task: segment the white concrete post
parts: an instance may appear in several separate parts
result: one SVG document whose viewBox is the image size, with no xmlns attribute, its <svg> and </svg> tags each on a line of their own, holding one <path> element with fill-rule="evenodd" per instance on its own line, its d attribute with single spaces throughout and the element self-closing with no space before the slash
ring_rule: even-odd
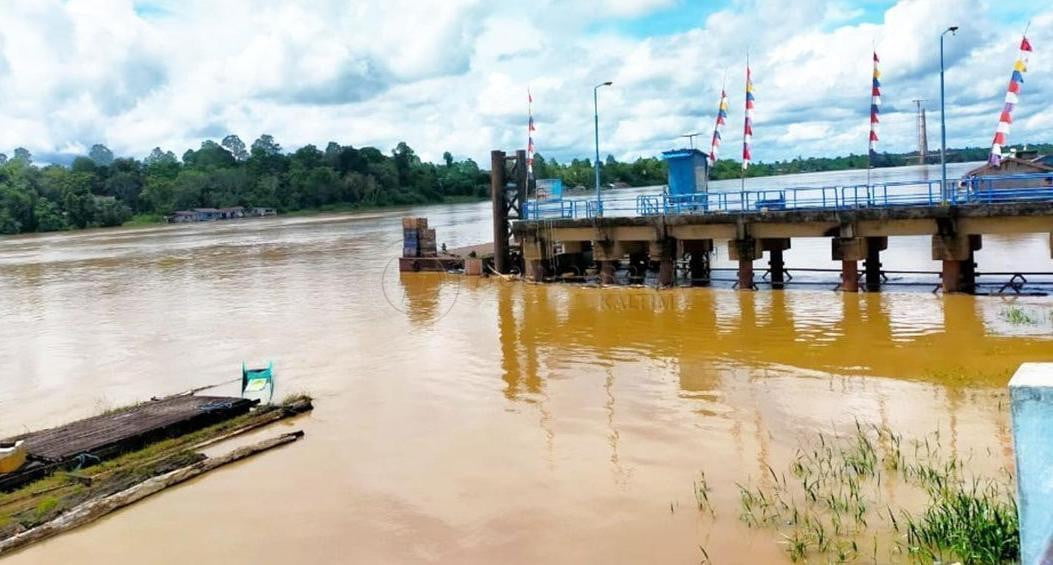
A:
<svg viewBox="0 0 1053 565">
<path fill-rule="evenodd" d="M 1023 363 L 1009 382 L 1016 468 L 1021 544 L 1021 564 L 1026 565 L 1053 565 L 1053 363 Z"/>
</svg>

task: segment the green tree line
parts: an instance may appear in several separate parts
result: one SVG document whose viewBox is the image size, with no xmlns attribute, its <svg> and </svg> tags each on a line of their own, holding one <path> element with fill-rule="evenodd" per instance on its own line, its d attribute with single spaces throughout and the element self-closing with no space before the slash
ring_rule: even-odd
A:
<svg viewBox="0 0 1053 565">
<path fill-rule="evenodd" d="M 400 143 L 388 154 L 372 146 L 357 148 L 329 142 L 323 151 L 311 144 L 286 154 L 271 135 L 262 135 L 248 147 L 237 135 L 229 135 L 219 142 L 208 140 L 179 156 L 155 147 L 145 159 L 117 158 L 105 145 L 94 145 L 87 156 L 77 157 L 70 166 L 34 164 L 30 151 L 17 147 L 10 158 L 0 152 L 0 234 L 8 234 L 120 225 L 136 215 L 156 220 L 176 210 L 204 207 L 254 206 L 274 208 L 281 212 L 341 205 L 370 206 L 426 204 L 454 198 L 486 198 L 489 193 L 489 174 L 470 159 L 457 161 L 446 151 L 441 164 L 423 162 L 406 143 Z M 623 163 L 608 155 L 601 169 L 601 185 L 648 186 L 666 184 L 667 166 L 663 160 L 654 156 Z M 853 154 L 839 157 L 816 157 L 752 163 L 746 174 L 750 177 L 866 168 L 868 156 Z M 563 163 L 537 155 L 534 164 L 535 178 L 560 178 L 568 188 L 593 186 L 594 178 L 592 160 L 579 158 Z M 872 167 L 891 167 L 914 164 L 918 155 L 881 153 L 869 160 Z M 981 161 L 987 158 L 988 147 L 972 147 L 947 151 L 949 162 Z M 709 174 L 714 179 L 739 178 L 741 163 L 722 158 Z M 1053 153 L 1053 143 L 1030 146 L 1041 154 Z"/>
<path fill-rule="evenodd" d="M 804 158 L 799 156 L 791 160 L 751 163 L 746 173 L 746 177 L 756 177 L 802 173 L 857 169 L 875 168 L 894 167 L 919 164 L 917 152 L 907 153 L 891 153 L 883 152 L 873 155 L 869 161 L 867 154 L 850 154 L 846 156 Z M 969 162 L 984 161 L 989 157 L 990 147 L 968 147 L 947 150 L 947 162 Z M 741 162 L 731 159 L 720 159 L 712 169 L 710 175 L 712 179 L 719 180 L 740 178 L 742 174 Z M 1037 151 L 1041 155 L 1053 153 L 1053 144 L 1037 144 L 1028 146 L 1029 150 Z M 939 153 L 931 153 L 925 161 L 929 164 L 939 164 Z"/>
<path fill-rule="evenodd" d="M 282 212 L 338 205 L 385 206 L 440 202 L 447 198 L 486 197 L 489 192 L 489 174 L 470 159 L 456 161 L 447 151 L 441 164 L 423 162 L 406 143 L 399 143 L 388 155 L 373 147 L 356 148 L 331 142 L 322 150 L 311 144 L 286 154 L 271 135 L 264 135 L 247 147 L 236 135 L 229 135 L 218 143 L 209 139 L 180 157 L 156 147 L 145 159 L 117 158 L 103 145 L 94 145 L 87 156 L 76 158 L 70 166 L 34 166 L 31 153 L 22 147 L 15 150 L 11 159 L 0 153 L 0 234 L 121 225 L 137 213 L 157 219 L 176 210 L 204 207 L 253 206 L 274 208 Z"/>
</svg>

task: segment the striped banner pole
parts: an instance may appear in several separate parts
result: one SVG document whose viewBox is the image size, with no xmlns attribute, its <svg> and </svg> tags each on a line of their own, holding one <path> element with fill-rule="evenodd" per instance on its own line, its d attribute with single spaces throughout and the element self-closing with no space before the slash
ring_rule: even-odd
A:
<svg viewBox="0 0 1053 565">
<path fill-rule="evenodd" d="M 716 120 L 711 143 L 711 149 L 709 155 L 710 167 L 712 168 L 718 159 L 719 149 L 721 142 L 721 127 L 726 124 L 728 105 L 728 100 L 726 92 L 726 80 L 721 91 Z"/>
<path fill-rule="evenodd" d="M 876 154 L 876 148 L 878 140 L 877 128 L 879 121 L 879 109 L 881 102 L 880 82 L 879 59 L 876 49 L 873 53 L 873 63 L 872 84 L 870 114 L 870 126 L 867 171 L 867 186 L 870 187 L 870 178 L 873 158 Z"/>
<path fill-rule="evenodd" d="M 1018 57 L 1014 64 L 1013 70 L 994 137 L 988 162 L 991 166 L 1000 167 L 1003 156 L 1002 148 L 1006 144 L 1012 121 L 1012 114 L 1019 100 L 1023 79 L 1023 75 L 1027 69 L 1028 60 L 1032 47 L 1026 35 L 1026 29 L 1020 44 Z"/>
<path fill-rule="evenodd" d="M 745 106 L 744 128 L 743 130 L 742 177 L 742 188 L 744 191 L 746 173 L 751 161 L 751 144 L 753 132 L 752 123 L 753 112 L 755 105 L 754 91 L 751 76 L 751 71 L 749 63 L 749 56 L 747 52 L 746 71 Z"/>
</svg>

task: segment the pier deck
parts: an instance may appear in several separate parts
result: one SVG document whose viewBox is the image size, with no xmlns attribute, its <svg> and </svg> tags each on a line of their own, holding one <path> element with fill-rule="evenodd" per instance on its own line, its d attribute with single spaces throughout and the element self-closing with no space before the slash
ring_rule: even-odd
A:
<svg viewBox="0 0 1053 565">
<path fill-rule="evenodd" d="M 967 205 L 908 205 L 875 207 L 741 210 L 691 213 L 519 220 L 511 225 L 512 234 L 521 242 L 527 276 L 539 281 L 552 274 L 548 271 L 567 263 L 579 267 L 595 263 L 601 270 L 601 282 L 613 280 L 613 272 L 627 259 L 631 265 L 657 266 L 660 287 L 675 283 L 677 261 L 687 257 L 691 280 L 709 281 L 709 256 L 716 240 L 728 240 L 728 256 L 739 264 L 737 288 L 754 289 L 753 262 L 768 254 L 773 288 L 782 288 L 784 271 L 783 252 L 790 248 L 792 238 L 818 237 L 831 239 L 831 259 L 842 264 L 841 290 L 858 291 L 862 277 L 867 290 L 878 290 L 881 284 L 880 252 L 887 248 L 890 236 L 932 236 L 932 260 L 942 262 L 941 277 L 944 292 L 974 292 L 976 271 L 974 252 L 981 248 L 983 235 L 1031 233 L 1053 234 L 1053 200 L 1032 200 L 974 203 Z M 860 261 L 864 262 L 865 274 L 858 269 Z M 1035 270 L 1031 264 L 1025 270 Z"/>
</svg>

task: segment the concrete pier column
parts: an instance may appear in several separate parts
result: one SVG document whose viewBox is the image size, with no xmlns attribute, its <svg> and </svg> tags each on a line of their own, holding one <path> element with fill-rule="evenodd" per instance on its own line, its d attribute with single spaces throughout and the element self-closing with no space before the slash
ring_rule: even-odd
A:
<svg viewBox="0 0 1053 565">
<path fill-rule="evenodd" d="M 858 292 L 859 288 L 858 262 L 853 260 L 852 261 L 844 260 L 842 262 L 842 282 L 841 289 L 845 292 Z"/>
<path fill-rule="evenodd" d="M 841 289 L 846 292 L 858 292 L 859 288 L 858 281 L 858 261 L 863 260 L 867 254 L 866 238 L 860 237 L 841 237 L 832 240 L 832 253 L 834 261 L 842 261 L 842 280 Z"/>
<path fill-rule="evenodd" d="M 867 254 L 864 266 L 865 268 L 865 290 L 868 292 L 876 292 L 880 291 L 882 278 L 881 271 L 880 252 L 886 250 L 888 245 L 888 237 L 866 237 L 866 250 Z"/>
<path fill-rule="evenodd" d="M 762 239 L 762 248 L 769 253 L 769 276 L 773 289 L 783 289 L 785 284 L 785 272 L 783 252 L 791 247 L 791 240 L 788 238 L 770 239 Z"/>
<path fill-rule="evenodd" d="M 659 241 L 650 242 L 648 252 L 650 261 L 658 263 L 658 279 L 657 283 L 660 288 L 667 288 L 673 286 L 675 279 L 675 262 L 677 250 L 677 244 L 675 239 L 667 238 Z"/>
<path fill-rule="evenodd" d="M 974 252 L 982 247 L 982 237 L 978 235 L 933 235 L 932 240 L 932 259 L 942 261 L 942 283 L 943 291 L 947 293 L 962 292 L 973 292 L 975 288 L 975 271 Z"/>
<path fill-rule="evenodd" d="M 542 282 L 546 274 L 546 264 L 550 261 L 552 254 L 551 243 L 541 238 L 527 236 L 522 239 L 521 246 L 527 279 L 536 282 Z"/>
<path fill-rule="evenodd" d="M 1020 543 L 1020 562 L 1027 565 L 1053 563 L 1053 481 L 1049 480 L 1050 470 L 1053 466 L 1053 363 L 1024 363 L 1018 369 L 1009 383 L 1017 484 Z"/>
<path fill-rule="evenodd" d="M 958 293 L 961 289 L 961 270 L 962 262 L 955 260 L 943 260 L 941 276 L 942 282 L 942 288 L 945 293 Z"/>
<path fill-rule="evenodd" d="M 615 281 L 615 274 L 619 261 L 624 255 L 625 251 L 623 246 L 619 242 L 609 241 L 595 241 L 592 245 L 594 261 L 599 265 L 600 271 L 600 280 L 601 284 L 613 284 Z"/>
<path fill-rule="evenodd" d="M 713 249 L 713 241 L 709 239 L 703 240 L 681 240 L 684 253 L 689 255 L 689 259 L 688 266 L 690 281 L 693 286 L 709 286 L 711 276 L 710 265 L 710 255 Z"/>
<path fill-rule="evenodd" d="M 729 240 L 729 258 L 734 261 L 738 261 L 738 290 L 755 290 L 754 280 L 753 261 L 761 257 L 763 252 L 760 240 L 750 239 L 742 239 L 738 240 Z"/>
</svg>

